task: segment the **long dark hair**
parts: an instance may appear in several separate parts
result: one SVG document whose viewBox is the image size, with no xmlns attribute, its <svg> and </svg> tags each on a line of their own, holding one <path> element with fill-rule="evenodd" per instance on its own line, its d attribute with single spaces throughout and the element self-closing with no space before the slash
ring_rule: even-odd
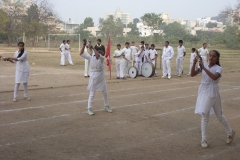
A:
<svg viewBox="0 0 240 160">
<path fill-rule="evenodd" d="M 220 63 L 220 54 L 217 50 L 213 50 L 209 53 L 214 52 L 215 52 L 219 60 L 215 63 L 220 66 L 221 66 Z"/>
<path fill-rule="evenodd" d="M 24 42 L 19 42 L 18 45 L 19 47 L 19 45 L 23 45 L 23 51 L 22 49 L 20 53 L 19 53 L 17 58 L 19 58 L 23 55 L 24 51 Z"/>
</svg>

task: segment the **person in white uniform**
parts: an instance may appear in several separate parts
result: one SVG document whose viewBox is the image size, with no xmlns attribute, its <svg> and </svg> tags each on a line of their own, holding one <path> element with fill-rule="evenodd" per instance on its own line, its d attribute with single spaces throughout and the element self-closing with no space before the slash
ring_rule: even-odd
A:
<svg viewBox="0 0 240 160">
<path fill-rule="evenodd" d="M 183 72 L 183 64 L 184 58 L 186 54 L 186 50 L 184 46 L 183 45 L 183 41 L 181 40 L 179 40 L 179 46 L 177 47 L 178 55 L 177 53 L 176 64 L 176 75 L 180 77 L 181 77 L 181 76 Z"/>
<path fill-rule="evenodd" d="M 172 59 L 174 55 L 174 51 L 172 47 L 170 45 L 169 47 L 169 42 L 167 41 L 166 40 L 165 45 L 163 49 L 162 56 L 162 68 L 163 74 L 162 78 L 164 78 L 168 76 L 168 79 L 171 79 L 171 59 Z"/>
<path fill-rule="evenodd" d="M 28 82 L 30 69 L 28 61 L 28 55 L 27 51 L 24 50 L 24 42 L 19 42 L 18 45 L 19 50 L 15 52 L 14 57 L 12 58 L 10 57 L 2 59 L 5 61 L 8 61 L 16 64 L 15 81 L 14 93 L 14 97 L 13 101 L 16 102 L 17 102 L 18 93 L 19 87 L 21 83 L 24 85 L 24 100 L 28 100 L 28 101 L 32 100 L 28 97 Z"/>
<path fill-rule="evenodd" d="M 158 55 L 157 51 L 155 49 L 155 45 L 153 44 L 152 43 L 151 48 L 149 51 L 149 59 L 151 62 L 155 67 L 156 69 L 156 59 Z M 155 75 L 157 78 L 157 71 L 155 68 Z"/>
<path fill-rule="evenodd" d="M 145 53 L 144 46 L 142 46 L 140 52 L 139 50 L 136 54 L 135 52 L 135 57 L 136 65 L 135 65 L 138 70 L 138 75 L 141 76 L 142 74 L 142 58 L 144 57 Z"/>
<path fill-rule="evenodd" d="M 67 42 L 65 46 L 66 46 L 65 54 L 65 58 L 69 60 L 68 61 L 70 65 L 74 65 L 72 61 L 72 59 L 70 51 L 71 51 L 70 44 L 70 40 L 67 40 Z"/>
<path fill-rule="evenodd" d="M 84 49 L 84 52 L 89 54 L 90 56 L 94 56 L 94 52 L 92 48 L 91 50 L 89 46 L 93 45 L 92 44 L 91 40 L 89 40 L 88 39 L 87 44 Z M 84 74 L 85 78 L 90 77 L 89 75 L 90 73 L 90 61 L 87 59 L 85 59 L 85 65 Z"/>
<path fill-rule="evenodd" d="M 198 49 L 198 51 L 203 60 L 203 62 L 204 64 L 208 64 L 208 55 L 209 53 L 207 47 L 207 43 L 204 43 L 202 48 Z"/>
<path fill-rule="evenodd" d="M 114 51 L 114 55 L 113 56 L 115 59 L 115 63 L 117 75 L 117 78 L 115 79 L 125 79 L 124 74 L 124 69 L 123 62 L 122 58 L 123 60 L 121 46 L 119 43 L 117 46 L 117 50 Z"/>
<path fill-rule="evenodd" d="M 125 47 L 122 51 L 124 60 L 123 59 L 124 63 L 124 65 L 123 63 L 124 67 L 125 73 L 127 76 L 128 78 L 129 76 L 128 71 L 131 66 L 132 56 L 132 52 L 130 47 L 129 46 L 129 42 L 127 42 L 125 43 Z"/>
<path fill-rule="evenodd" d="M 63 43 L 61 44 L 59 49 L 61 54 L 60 66 L 67 66 L 65 65 L 66 53 L 65 55 L 66 49 L 66 40 L 63 40 Z"/>
<path fill-rule="evenodd" d="M 149 44 L 146 43 L 145 46 L 145 50 L 144 63 L 147 62 L 151 62 L 151 59 L 149 59 L 150 51 L 149 53 L 150 47 L 149 49 Z"/>
<path fill-rule="evenodd" d="M 91 45 L 89 45 L 89 48 L 94 50 L 95 54 L 94 56 L 90 56 L 87 52 L 84 52 L 84 48 L 86 47 L 86 40 L 84 40 L 83 45 L 83 46 L 80 52 L 80 56 L 90 61 L 90 69 L 91 67 L 89 83 L 87 88 L 90 92 L 89 98 L 88 101 L 88 106 L 87 113 L 90 115 L 94 115 L 93 111 L 92 110 L 92 104 L 95 94 L 96 91 L 101 91 L 103 95 L 104 99 L 104 107 L 107 112 L 112 113 L 112 109 L 109 106 L 107 90 L 106 82 L 105 78 L 104 67 L 104 56 L 102 56 L 103 51 L 99 49 L 101 48 L 97 48 L 97 50 Z"/>
<path fill-rule="evenodd" d="M 228 122 L 222 112 L 222 108 L 220 92 L 219 86 L 218 84 L 220 79 L 222 75 L 222 67 L 221 67 L 219 62 L 220 54 L 218 51 L 214 50 L 210 52 L 209 59 L 209 64 L 205 64 L 204 62 L 200 60 L 199 64 L 201 67 L 201 69 L 195 69 L 196 63 L 197 63 L 197 59 L 195 59 L 191 70 L 191 77 L 193 77 L 200 73 L 201 70 L 202 72 L 202 78 L 200 86 L 198 92 L 197 102 L 196 103 L 195 114 L 199 114 L 202 115 L 201 127 L 202 137 L 201 145 L 204 149 L 208 147 L 207 138 L 207 125 L 209 120 L 209 116 L 213 114 L 215 114 L 220 123 L 222 124 L 225 129 L 227 133 L 227 144 L 230 144 L 233 140 L 235 133 L 231 128 L 228 123 Z"/>
<path fill-rule="evenodd" d="M 145 46 L 145 42 L 143 41 L 141 41 L 139 46 L 140 50 L 143 45 L 144 47 L 144 51 L 146 49 Z M 144 63 L 145 59 L 145 57 L 142 58 L 142 63 Z"/>
<path fill-rule="evenodd" d="M 196 49 L 194 48 L 192 48 L 192 53 L 190 55 L 190 67 L 188 77 L 191 73 L 191 70 L 194 60 L 196 57 L 197 56 L 195 52 L 196 52 Z"/>
<path fill-rule="evenodd" d="M 135 46 L 135 42 L 133 40 L 132 43 L 130 47 L 132 54 L 132 56 L 135 56 L 138 52 L 138 47 Z M 135 59 L 135 64 L 136 62 L 136 57 L 132 59 Z"/>
</svg>

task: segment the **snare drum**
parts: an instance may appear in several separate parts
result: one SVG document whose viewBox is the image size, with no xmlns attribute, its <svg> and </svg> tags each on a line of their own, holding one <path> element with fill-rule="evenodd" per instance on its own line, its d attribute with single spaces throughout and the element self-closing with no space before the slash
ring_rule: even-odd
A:
<svg viewBox="0 0 240 160">
<path fill-rule="evenodd" d="M 138 71 L 136 67 L 130 67 L 128 71 L 129 76 L 132 78 L 136 78 L 138 75 Z"/>
<path fill-rule="evenodd" d="M 152 63 L 148 62 L 144 63 L 143 62 L 142 69 L 142 74 L 143 76 L 149 78 L 147 77 L 152 77 L 155 73 L 155 67 Z"/>
</svg>

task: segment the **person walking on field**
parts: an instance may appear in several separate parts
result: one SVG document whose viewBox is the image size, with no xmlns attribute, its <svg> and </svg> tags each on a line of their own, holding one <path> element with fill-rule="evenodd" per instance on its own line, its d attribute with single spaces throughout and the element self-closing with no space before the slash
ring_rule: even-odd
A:
<svg viewBox="0 0 240 160">
<path fill-rule="evenodd" d="M 105 56 L 105 46 L 101 44 L 101 39 L 99 39 L 98 38 L 97 43 L 94 48 L 97 50 L 97 49 L 101 49 L 103 56 Z"/>
<path fill-rule="evenodd" d="M 184 46 L 183 45 L 183 41 L 181 40 L 179 40 L 179 46 L 177 47 L 178 55 L 177 53 L 176 64 L 176 75 L 179 77 L 181 77 L 183 72 L 183 64 L 184 58 L 186 54 L 186 50 Z"/>
<path fill-rule="evenodd" d="M 192 48 L 192 52 L 190 56 L 190 67 L 188 77 L 191 73 L 191 70 L 194 60 L 196 57 L 197 56 L 195 52 L 196 52 L 196 49 L 194 48 Z"/>
<path fill-rule="evenodd" d="M 117 50 L 114 51 L 114 55 L 113 56 L 115 59 L 115 63 L 117 75 L 117 79 L 125 79 L 124 74 L 123 58 L 122 53 L 121 46 L 119 43 L 117 46 Z"/>
<path fill-rule="evenodd" d="M 70 65 L 74 65 L 72 61 L 72 59 L 70 51 L 71 51 L 70 44 L 70 40 L 67 40 L 65 54 L 65 58 L 69 60 L 68 61 Z"/>
<path fill-rule="evenodd" d="M 170 45 L 169 47 L 169 42 L 167 41 L 166 40 L 165 45 L 163 49 L 162 58 L 162 66 L 163 74 L 162 78 L 164 78 L 168 76 L 169 81 L 171 78 L 171 59 L 172 59 L 174 55 L 174 51 L 172 47 Z"/>
<path fill-rule="evenodd" d="M 20 84 L 23 83 L 24 87 L 24 100 L 28 100 L 28 101 L 32 100 L 28 97 L 28 82 L 30 69 L 28 61 L 28 55 L 27 51 L 24 50 L 24 42 L 19 42 L 18 45 L 18 51 L 16 51 L 13 58 L 9 57 L 7 58 L 3 58 L 4 61 L 8 61 L 12 63 L 16 64 L 15 80 L 14 95 L 13 101 L 16 102 L 17 102 L 18 92 Z"/>
<path fill-rule="evenodd" d="M 219 85 L 218 86 L 219 81 L 222 76 L 222 68 L 220 65 L 220 54 L 217 50 L 212 50 L 209 55 L 209 64 L 204 63 L 201 59 L 199 62 L 200 67 L 196 70 L 195 67 L 196 67 L 197 59 L 195 58 L 192 66 L 191 73 L 191 77 L 193 77 L 202 72 L 202 78 L 201 83 L 199 87 L 198 94 L 195 111 L 195 114 L 199 114 L 202 116 L 201 125 L 202 138 L 201 145 L 204 149 L 208 147 L 207 131 L 207 127 L 209 120 L 209 116 L 213 114 L 215 114 L 220 123 L 222 124 L 225 129 L 227 133 L 227 138 L 226 143 L 229 144 L 233 141 L 235 135 L 235 131 L 233 131 L 228 123 L 228 122 L 222 112 L 222 101 L 221 99 Z"/>
<path fill-rule="evenodd" d="M 198 51 L 203 60 L 204 65 L 205 64 L 208 64 L 209 52 L 207 48 L 207 43 L 204 43 L 202 48 L 198 49 Z"/>
<path fill-rule="evenodd" d="M 90 69 L 91 69 L 90 73 L 90 77 L 87 89 L 90 91 L 89 99 L 88 100 L 88 104 L 87 113 L 92 116 L 94 114 L 92 110 L 92 104 L 95 94 L 96 91 L 101 91 L 103 95 L 104 99 L 104 108 L 107 112 L 112 113 L 112 110 L 109 106 L 106 81 L 105 79 L 104 66 L 104 60 L 103 51 L 99 48 L 95 49 L 92 45 L 89 45 L 89 48 L 93 50 L 94 50 L 95 54 L 94 56 L 90 56 L 87 52 L 84 52 L 84 48 L 86 47 L 86 40 L 84 40 L 83 45 L 83 46 L 80 52 L 80 56 L 90 61 Z"/>
<path fill-rule="evenodd" d="M 66 40 L 63 40 L 63 43 L 61 44 L 59 49 L 61 54 L 60 66 L 67 66 L 65 65 L 66 53 L 65 55 L 66 49 Z"/>
</svg>

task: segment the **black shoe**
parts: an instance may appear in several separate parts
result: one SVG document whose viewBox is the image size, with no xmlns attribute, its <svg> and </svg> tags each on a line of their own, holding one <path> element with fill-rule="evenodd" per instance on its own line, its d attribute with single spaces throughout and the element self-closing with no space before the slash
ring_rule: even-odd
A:
<svg viewBox="0 0 240 160">
<path fill-rule="evenodd" d="M 85 78 L 88 78 L 88 76 L 85 76 Z"/>
<path fill-rule="evenodd" d="M 120 79 L 120 77 L 115 78 L 118 79 Z"/>
<path fill-rule="evenodd" d="M 124 77 L 120 79 L 125 80 L 127 79 Z"/>
</svg>

